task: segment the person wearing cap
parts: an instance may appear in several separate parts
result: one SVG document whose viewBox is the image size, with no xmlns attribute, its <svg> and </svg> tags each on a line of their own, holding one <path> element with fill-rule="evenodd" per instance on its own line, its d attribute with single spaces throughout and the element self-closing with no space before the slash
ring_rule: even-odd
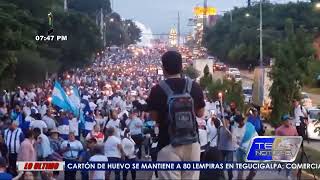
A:
<svg viewBox="0 0 320 180">
<path fill-rule="evenodd" d="M 289 122 L 294 118 L 292 118 L 288 115 L 283 115 L 281 119 L 282 121 L 281 126 L 278 127 L 275 131 L 275 135 L 278 136 L 298 136 L 298 134 L 297 129 Z"/>
<path fill-rule="evenodd" d="M 278 127 L 275 131 L 275 135 L 278 136 L 299 136 L 299 135 L 296 128 L 289 122 L 294 119 L 289 116 L 290 115 L 283 115 L 281 119 L 282 121 L 281 126 Z M 286 173 L 287 179 L 292 179 L 291 174 L 292 176 L 291 171 L 290 169 L 286 169 Z"/>
<path fill-rule="evenodd" d="M 256 108 L 253 108 L 252 111 L 253 112 L 249 114 L 247 121 L 248 122 L 255 126 L 256 131 L 261 137 L 264 133 L 264 129 L 262 121 L 258 112 Z"/>
</svg>

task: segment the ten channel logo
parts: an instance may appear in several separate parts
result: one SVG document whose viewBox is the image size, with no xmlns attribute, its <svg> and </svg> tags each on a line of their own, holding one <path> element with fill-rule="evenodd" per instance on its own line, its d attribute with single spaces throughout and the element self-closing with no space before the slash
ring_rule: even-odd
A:
<svg viewBox="0 0 320 180">
<path fill-rule="evenodd" d="M 247 153 L 247 161 L 250 162 L 273 161 L 280 162 L 293 162 L 296 158 L 297 156 L 303 140 L 301 136 L 257 136 L 252 139 L 250 145 L 249 150 Z"/>
</svg>

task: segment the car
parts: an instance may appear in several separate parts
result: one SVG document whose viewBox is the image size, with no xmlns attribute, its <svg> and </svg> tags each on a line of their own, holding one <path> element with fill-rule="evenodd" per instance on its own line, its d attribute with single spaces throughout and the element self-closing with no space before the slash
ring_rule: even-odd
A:
<svg viewBox="0 0 320 180">
<path fill-rule="evenodd" d="M 251 103 L 252 99 L 252 87 L 243 87 L 244 102 L 248 104 L 249 103 Z"/>
<path fill-rule="evenodd" d="M 320 140 L 320 109 L 318 108 L 309 108 L 308 111 L 308 119 L 307 134 L 309 139 L 318 140 Z"/>
<path fill-rule="evenodd" d="M 226 69 L 226 65 L 222 62 L 216 62 L 215 64 L 214 62 L 213 69 L 216 71 L 225 71 Z"/>
<path fill-rule="evenodd" d="M 309 94 L 305 92 L 301 92 L 301 102 L 304 107 L 308 108 L 312 107 L 312 101 L 309 95 L 307 95 Z"/>
<path fill-rule="evenodd" d="M 238 82 L 242 80 L 242 79 L 240 75 L 241 74 L 235 74 L 233 77 L 237 83 Z"/>
<path fill-rule="evenodd" d="M 226 73 L 226 74 L 231 76 L 234 75 L 240 75 L 240 72 L 238 68 L 229 68 Z"/>
</svg>

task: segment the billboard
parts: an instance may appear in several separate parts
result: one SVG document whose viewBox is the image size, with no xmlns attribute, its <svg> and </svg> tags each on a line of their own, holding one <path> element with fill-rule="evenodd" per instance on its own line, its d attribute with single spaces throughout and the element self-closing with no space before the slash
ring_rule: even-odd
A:
<svg viewBox="0 0 320 180">
<path fill-rule="evenodd" d="M 213 7 L 206 7 L 208 8 L 200 7 L 195 7 L 193 11 L 195 12 L 193 13 L 197 16 L 204 15 L 216 15 L 217 13 L 217 9 Z"/>
</svg>

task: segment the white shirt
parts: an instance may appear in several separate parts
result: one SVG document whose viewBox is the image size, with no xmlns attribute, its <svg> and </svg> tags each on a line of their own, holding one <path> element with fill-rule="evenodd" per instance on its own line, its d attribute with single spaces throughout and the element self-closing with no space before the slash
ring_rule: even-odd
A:
<svg viewBox="0 0 320 180">
<path fill-rule="evenodd" d="M 83 147 L 80 141 L 76 140 L 72 141 L 73 142 L 69 141 L 65 140 L 67 141 L 63 141 L 61 145 L 61 149 L 63 149 L 69 146 L 67 145 L 70 144 L 70 150 L 69 150 L 64 153 L 63 152 L 63 157 L 69 159 L 74 159 L 78 157 L 80 151 L 83 150 Z"/>
<path fill-rule="evenodd" d="M 106 127 L 107 128 L 113 127 L 115 130 L 115 135 L 118 137 L 120 137 L 120 121 L 119 119 L 115 120 L 110 119 L 107 124 Z"/>
<path fill-rule="evenodd" d="M 79 136 L 79 128 L 78 127 L 79 123 L 77 119 L 78 118 L 74 118 L 71 120 L 69 120 L 69 128 L 70 132 L 74 132 L 75 134 L 75 136 Z"/>
<path fill-rule="evenodd" d="M 294 122 L 295 124 L 294 125 L 296 126 L 300 126 L 301 120 L 300 122 L 300 117 L 305 117 L 304 113 L 305 114 L 307 114 L 305 109 L 303 106 L 302 108 L 300 104 L 299 106 L 294 108 Z"/>
<path fill-rule="evenodd" d="M 102 117 L 98 117 L 100 118 L 95 117 L 95 119 L 98 125 L 99 123 L 100 126 L 104 126 L 106 121 L 106 119 Z"/>
<path fill-rule="evenodd" d="M 91 111 L 94 111 L 97 106 L 95 103 L 91 102 L 89 102 L 89 106 Z"/>
<path fill-rule="evenodd" d="M 142 128 L 143 124 L 142 120 L 138 118 L 134 118 L 133 120 L 130 119 L 126 120 L 126 124 L 130 131 L 131 135 L 137 135 L 142 134 Z"/>
<path fill-rule="evenodd" d="M 45 122 L 41 120 L 35 120 L 30 123 L 30 126 L 33 130 L 35 128 L 39 128 L 43 134 L 43 130 L 48 128 L 47 127 L 47 126 Z"/>
<path fill-rule="evenodd" d="M 108 157 L 112 157 L 121 158 L 121 153 L 119 149 L 118 150 L 118 145 L 122 143 L 121 142 L 120 138 L 119 138 L 115 136 L 111 136 L 109 137 L 108 137 L 104 145 L 105 156 L 106 155 Z"/>
<path fill-rule="evenodd" d="M 24 108 L 23 106 L 23 111 L 27 117 L 28 116 L 31 114 L 31 108 L 30 108 L 26 106 Z"/>
<path fill-rule="evenodd" d="M 199 136 L 200 142 L 200 146 L 203 146 L 207 144 L 208 142 L 208 135 L 207 130 L 201 129 L 199 129 Z"/>
<path fill-rule="evenodd" d="M 209 119 L 207 123 L 208 135 L 208 140 L 210 147 L 216 147 L 217 145 L 218 136 L 217 135 L 218 132 L 216 126 L 215 128 L 214 123 L 212 126 L 211 119 Z"/>
<path fill-rule="evenodd" d="M 40 144 L 42 151 L 42 157 L 46 158 L 47 157 L 53 153 L 53 151 L 50 145 L 50 142 L 47 136 L 43 134 L 40 134 L 38 138 L 41 138 L 41 142 Z"/>
<path fill-rule="evenodd" d="M 35 121 L 35 119 L 29 115 L 29 117 L 28 115 L 25 119 L 25 121 L 30 122 Z"/>
<path fill-rule="evenodd" d="M 240 144 L 242 140 L 246 129 L 246 125 L 245 125 L 242 127 L 240 129 L 238 125 L 236 125 L 232 127 L 233 129 L 232 128 L 232 133 L 235 139 L 235 149 L 239 148 Z"/>
<path fill-rule="evenodd" d="M 90 171 L 89 174 L 90 172 L 90 177 L 91 179 L 95 179 L 104 180 L 105 178 L 105 171 Z M 108 162 L 108 160 L 107 156 L 98 154 L 97 154 L 93 156 L 88 160 L 91 162 Z"/>
<path fill-rule="evenodd" d="M 125 138 L 122 140 L 122 144 L 125 155 L 130 159 L 132 159 L 136 157 L 135 152 L 135 144 L 134 140 L 130 137 L 130 140 L 129 138 Z"/>
<path fill-rule="evenodd" d="M 46 123 L 48 129 L 52 130 L 50 129 L 56 129 L 56 122 L 50 117 L 46 115 L 41 119 Z"/>
</svg>

